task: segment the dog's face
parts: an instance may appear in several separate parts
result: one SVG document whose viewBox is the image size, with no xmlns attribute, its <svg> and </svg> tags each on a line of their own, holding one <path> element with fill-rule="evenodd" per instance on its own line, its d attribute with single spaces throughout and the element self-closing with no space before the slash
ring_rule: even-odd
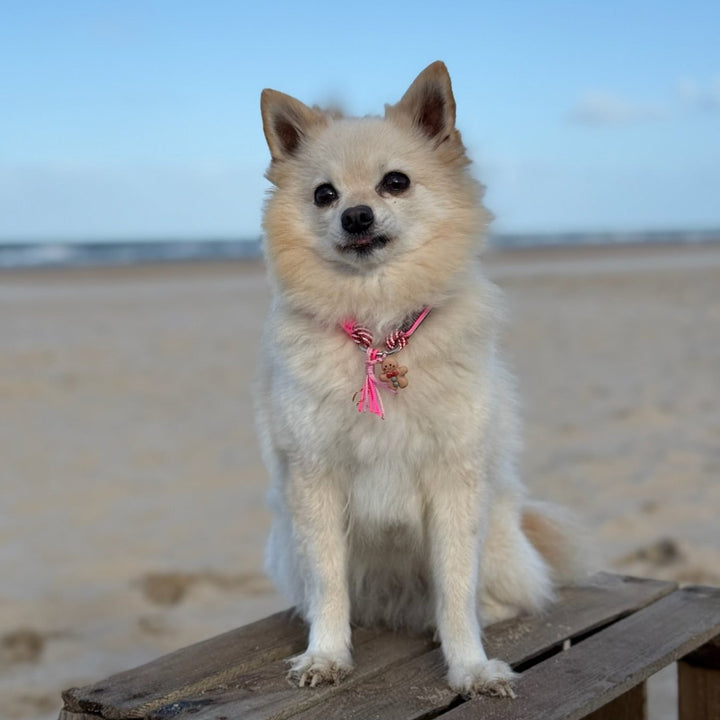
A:
<svg viewBox="0 0 720 720">
<path fill-rule="evenodd" d="M 340 269 L 368 272 L 379 265 L 391 261 L 397 254 L 411 249 L 419 234 L 414 230 L 420 218 L 419 204 L 428 202 L 427 191 L 422 184 L 417 158 L 408 146 L 407 134 L 380 119 L 338 119 L 327 125 L 315 142 L 313 150 L 304 157 L 302 177 L 296 176 L 304 200 L 302 224 L 314 242 L 314 249 L 326 262 Z"/>
<path fill-rule="evenodd" d="M 401 274 L 410 285 L 413 279 L 444 272 L 466 261 L 487 221 L 480 209 L 478 187 L 467 171 L 468 160 L 455 124 L 455 104 L 447 71 L 442 63 L 435 63 L 422 72 L 397 105 L 386 106 L 385 117 L 347 118 L 308 106 L 282 93 L 265 89 L 262 98 L 263 125 L 273 160 L 267 175 L 275 187 L 266 207 L 265 225 L 268 257 L 283 286 L 295 293 L 310 273 L 318 284 L 333 277 L 351 293 L 360 284 L 397 282 Z"/>
</svg>

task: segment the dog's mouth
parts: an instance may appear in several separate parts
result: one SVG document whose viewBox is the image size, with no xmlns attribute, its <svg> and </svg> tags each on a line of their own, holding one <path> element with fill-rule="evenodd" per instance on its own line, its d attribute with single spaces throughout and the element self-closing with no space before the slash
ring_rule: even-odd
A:
<svg viewBox="0 0 720 720">
<path fill-rule="evenodd" d="M 391 239 L 386 235 L 354 235 L 342 243 L 338 244 L 338 249 L 344 253 L 352 253 L 360 257 L 371 255 L 374 251 L 383 247 L 389 243 Z"/>
</svg>

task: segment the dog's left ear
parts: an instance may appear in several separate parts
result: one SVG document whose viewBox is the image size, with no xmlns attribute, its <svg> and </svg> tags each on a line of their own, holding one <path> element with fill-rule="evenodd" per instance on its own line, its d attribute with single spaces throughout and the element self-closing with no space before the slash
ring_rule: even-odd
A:
<svg viewBox="0 0 720 720">
<path fill-rule="evenodd" d="M 386 105 L 385 111 L 386 119 L 409 122 L 434 142 L 436 146 L 453 136 L 456 132 L 455 127 L 455 115 L 456 107 L 449 74 L 444 63 L 437 60 L 420 73 L 398 103 L 394 105 Z"/>
</svg>

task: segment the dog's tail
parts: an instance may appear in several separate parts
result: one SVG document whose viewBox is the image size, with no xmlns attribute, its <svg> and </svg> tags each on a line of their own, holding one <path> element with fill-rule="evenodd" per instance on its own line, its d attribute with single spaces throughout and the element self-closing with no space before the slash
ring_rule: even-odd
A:
<svg viewBox="0 0 720 720">
<path fill-rule="evenodd" d="M 590 544 L 585 531 L 581 527 L 577 519 L 564 509 L 549 503 L 531 501 L 523 506 L 521 525 L 523 532 L 551 569 L 554 585 L 567 585 L 577 583 L 599 566 L 599 560 L 590 549 Z"/>
</svg>

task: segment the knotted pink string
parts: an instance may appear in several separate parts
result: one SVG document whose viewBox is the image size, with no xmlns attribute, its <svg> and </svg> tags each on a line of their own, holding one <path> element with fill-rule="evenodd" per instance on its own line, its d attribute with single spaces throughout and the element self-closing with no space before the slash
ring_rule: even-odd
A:
<svg viewBox="0 0 720 720">
<path fill-rule="evenodd" d="M 373 348 L 368 347 L 366 353 L 366 360 L 365 364 L 366 374 L 365 380 L 360 392 L 360 399 L 357 408 L 359 412 L 368 411 L 384 419 L 384 409 L 383 402 L 377 387 L 378 381 L 375 375 L 374 365 L 380 362 L 382 353 Z"/>
<path fill-rule="evenodd" d="M 384 419 L 384 408 L 378 386 L 379 382 L 375 375 L 374 366 L 383 360 L 388 353 L 371 347 L 373 340 L 372 333 L 366 328 L 356 323 L 352 320 L 346 320 L 342 325 L 343 330 L 351 337 L 353 341 L 366 351 L 366 360 L 365 364 L 366 376 L 364 383 L 360 391 L 360 400 L 357 406 L 359 412 L 368 411 Z M 407 344 L 410 337 L 417 329 L 432 309 L 428 306 L 421 311 L 407 330 L 396 330 L 387 337 L 384 343 L 387 350 L 392 352 L 404 348 Z M 398 391 L 387 385 L 385 386 L 396 395 Z"/>
<path fill-rule="evenodd" d="M 431 310 L 431 306 L 426 306 L 418 315 L 410 327 L 406 330 L 395 330 L 385 338 L 384 345 L 389 350 L 403 349 L 407 344 L 412 335 L 427 316 Z M 363 326 L 358 324 L 353 320 L 349 319 L 342 323 L 342 328 L 353 340 L 356 343 L 362 347 L 369 347 L 373 342 L 373 337 L 370 331 Z"/>
</svg>

